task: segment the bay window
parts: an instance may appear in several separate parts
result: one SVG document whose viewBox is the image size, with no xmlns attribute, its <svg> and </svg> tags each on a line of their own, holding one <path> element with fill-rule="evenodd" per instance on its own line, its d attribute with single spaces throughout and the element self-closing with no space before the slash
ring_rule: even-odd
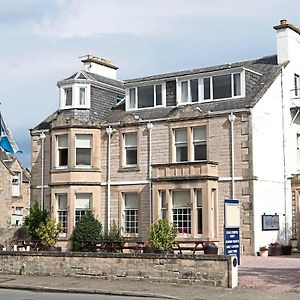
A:
<svg viewBox="0 0 300 300">
<path fill-rule="evenodd" d="M 184 191 L 173 191 L 172 194 L 172 206 L 173 224 L 177 226 L 178 233 L 186 234 L 190 234 L 191 232 L 191 209 L 190 192 L 191 191 L 188 190 Z"/>
<path fill-rule="evenodd" d="M 61 135 L 57 136 L 57 166 L 60 167 L 64 167 L 68 165 L 68 136 L 66 135 Z"/>
<path fill-rule="evenodd" d="M 87 214 L 91 209 L 92 194 L 90 193 L 77 193 L 75 199 L 75 224 L 85 216 L 87 215 Z"/>
<path fill-rule="evenodd" d="M 57 197 L 57 220 L 62 223 L 62 228 L 61 232 L 65 235 L 67 234 L 68 220 L 68 214 L 67 207 L 68 209 L 67 200 L 67 194 L 57 194 L 56 199 Z"/>
</svg>

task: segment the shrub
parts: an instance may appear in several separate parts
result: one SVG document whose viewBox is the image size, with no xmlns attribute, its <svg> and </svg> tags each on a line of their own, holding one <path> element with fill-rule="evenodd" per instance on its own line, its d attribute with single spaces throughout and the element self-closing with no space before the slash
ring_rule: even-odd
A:
<svg viewBox="0 0 300 300">
<path fill-rule="evenodd" d="M 73 251 L 80 251 L 83 244 L 99 243 L 102 239 L 102 226 L 101 222 L 96 219 L 93 215 L 92 212 L 88 212 L 86 216 L 81 219 L 76 225 L 73 231 L 71 239 L 73 244 Z"/>
<path fill-rule="evenodd" d="M 154 248 L 157 251 L 162 252 L 168 250 L 172 247 L 172 245 L 174 242 L 177 235 L 177 228 L 171 223 L 169 221 L 160 219 L 157 223 L 152 224 L 149 229 L 149 242 L 150 246 Z"/>
<path fill-rule="evenodd" d="M 121 229 L 119 227 L 116 223 L 114 219 L 113 222 L 110 228 L 109 232 L 105 233 L 104 236 L 104 240 L 109 241 L 123 241 L 124 239 L 121 233 Z"/>
<path fill-rule="evenodd" d="M 41 223 L 40 225 L 36 232 L 43 245 L 47 246 L 48 247 L 54 247 L 57 241 L 62 227 L 62 223 L 61 222 L 55 223 L 57 222 L 53 219 L 47 219 L 49 220 L 45 223 L 47 224 Z"/>
<path fill-rule="evenodd" d="M 38 241 L 39 237 L 37 233 L 37 230 L 42 222 L 44 225 L 47 221 L 49 215 L 48 211 L 40 209 L 38 204 L 39 203 L 35 202 L 33 207 L 30 211 L 30 213 L 25 219 L 24 225 L 25 225 L 28 231 L 31 240 L 34 241 Z"/>
</svg>

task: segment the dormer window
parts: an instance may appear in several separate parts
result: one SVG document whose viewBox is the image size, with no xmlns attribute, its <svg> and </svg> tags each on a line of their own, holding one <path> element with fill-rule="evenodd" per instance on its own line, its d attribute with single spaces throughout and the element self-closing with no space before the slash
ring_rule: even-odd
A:
<svg viewBox="0 0 300 300">
<path fill-rule="evenodd" d="M 129 89 L 126 94 L 127 94 L 127 106 L 129 110 L 131 109 L 150 108 L 159 106 L 163 106 L 165 102 L 165 84 L 156 84 L 152 85 L 148 85 L 130 88 Z"/>
<path fill-rule="evenodd" d="M 60 109 L 81 108 L 90 108 L 90 85 L 88 84 L 74 83 L 74 84 L 66 86 L 61 87 L 60 90 Z"/>
<path fill-rule="evenodd" d="M 65 97 L 65 106 L 72 106 L 72 88 L 66 88 L 64 89 Z"/>
</svg>

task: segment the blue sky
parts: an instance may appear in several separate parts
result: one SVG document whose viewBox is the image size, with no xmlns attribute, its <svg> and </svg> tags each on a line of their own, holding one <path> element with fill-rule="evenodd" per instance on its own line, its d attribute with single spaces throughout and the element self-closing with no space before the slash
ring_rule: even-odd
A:
<svg viewBox="0 0 300 300">
<path fill-rule="evenodd" d="M 296 26 L 300 27 L 299 0 L 254 0 L 250 1 L 234 0 L 122 0 L 0 0 L 0 55 L 1 59 L 0 78 L 0 93 L 1 111 L 5 120 L 23 151 L 19 156 L 25 167 L 30 167 L 30 139 L 29 130 L 58 108 L 58 90 L 56 82 L 81 69 L 80 56 L 88 54 L 100 56 L 113 61 L 119 67 L 117 79 L 127 79 L 147 75 L 255 58 L 276 53 L 276 45 L 275 32 L 272 27 L 278 24 L 280 19 L 286 19 Z"/>
</svg>

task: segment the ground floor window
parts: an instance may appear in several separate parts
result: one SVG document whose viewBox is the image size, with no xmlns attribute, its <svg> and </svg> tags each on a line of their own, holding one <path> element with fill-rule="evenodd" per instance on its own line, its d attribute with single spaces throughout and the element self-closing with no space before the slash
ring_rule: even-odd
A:
<svg viewBox="0 0 300 300">
<path fill-rule="evenodd" d="M 67 234 L 68 220 L 68 215 L 67 206 L 68 208 L 67 201 L 67 194 L 57 194 L 57 217 L 58 221 L 62 223 L 62 233 Z"/>
<path fill-rule="evenodd" d="M 92 193 L 78 193 L 76 194 L 75 213 L 75 225 L 76 225 L 78 221 L 82 219 L 83 217 L 87 215 L 87 212 L 91 210 Z"/>
<path fill-rule="evenodd" d="M 177 228 L 179 233 L 186 234 L 190 234 L 191 232 L 191 209 L 190 192 L 191 191 L 188 190 L 184 191 L 173 191 L 172 194 L 172 202 L 173 210 L 172 208 L 173 219 L 173 223 Z"/>
<path fill-rule="evenodd" d="M 136 193 L 124 193 L 124 233 L 131 234 L 138 234 L 138 194 Z"/>
</svg>

